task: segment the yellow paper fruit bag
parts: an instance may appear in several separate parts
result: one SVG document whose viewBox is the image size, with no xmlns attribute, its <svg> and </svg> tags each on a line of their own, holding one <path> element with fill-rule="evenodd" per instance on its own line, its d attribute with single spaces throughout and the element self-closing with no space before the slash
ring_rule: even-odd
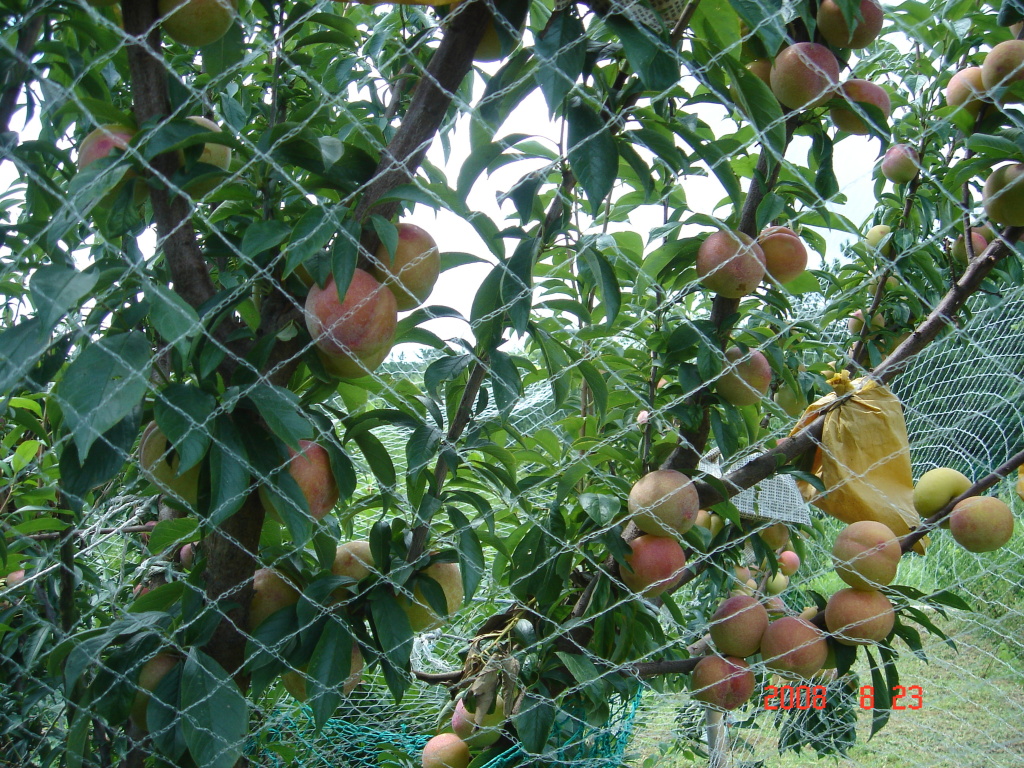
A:
<svg viewBox="0 0 1024 768">
<path fill-rule="evenodd" d="M 902 536 L 921 523 L 913 501 L 913 484 L 907 430 L 900 402 L 887 387 L 871 379 L 861 378 L 851 381 L 847 371 L 833 375 L 829 382 L 835 392 L 812 404 L 794 429 L 793 435 L 816 417 L 818 412 L 831 405 L 840 397 L 850 395 L 847 399 L 826 412 L 822 440 L 813 461 L 812 473 L 821 479 L 826 489 L 822 494 L 807 482 L 798 483 L 804 498 L 830 515 L 846 523 L 868 520 L 884 523 L 898 536 Z M 928 542 L 926 537 L 915 545 L 915 551 L 922 555 Z"/>
</svg>

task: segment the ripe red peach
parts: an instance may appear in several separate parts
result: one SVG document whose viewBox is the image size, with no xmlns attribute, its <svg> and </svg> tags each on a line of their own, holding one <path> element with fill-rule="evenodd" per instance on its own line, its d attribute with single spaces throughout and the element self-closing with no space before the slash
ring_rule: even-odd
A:
<svg viewBox="0 0 1024 768">
<path fill-rule="evenodd" d="M 881 30 L 884 19 L 884 11 L 874 0 L 861 0 L 859 11 L 860 18 L 855 24 L 851 32 L 840 7 L 834 0 L 823 0 L 818 9 L 817 18 L 818 30 L 830 45 L 837 48 L 858 49 L 866 47 L 876 39 Z"/>
<path fill-rule="evenodd" d="M 986 91 L 983 80 L 981 67 L 972 66 L 959 71 L 952 76 L 946 87 L 945 96 L 947 105 L 962 109 L 975 118 L 982 106 L 982 98 Z"/>
<path fill-rule="evenodd" d="M 769 227 L 760 234 L 757 240 L 765 256 L 767 274 L 780 284 L 788 283 L 804 272 L 807 266 L 808 256 L 806 248 L 794 231 L 785 227 Z"/>
<path fill-rule="evenodd" d="M 892 630 L 895 618 L 892 604 L 885 595 L 875 590 L 865 590 L 846 588 L 835 593 L 829 598 L 825 611 L 825 620 L 829 631 L 837 641 L 845 645 L 861 645 L 884 640 Z"/>
<path fill-rule="evenodd" d="M 711 618 L 709 632 L 717 650 L 723 655 L 744 658 L 757 653 L 764 633 L 769 623 L 768 613 L 763 605 L 751 596 L 737 595 L 726 599 L 718 608 Z"/>
<path fill-rule="evenodd" d="M 647 474 L 634 484 L 629 495 L 628 508 L 634 522 L 644 533 L 660 536 L 670 536 L 684 533 L 694 525 L 700 506 L 699 498 L 696 488 L 688 476 L 674 470 L 656 470 Z"/>
<path fill-rule="evenodd" d="M 79 146 L 77 164 L 80 171 L 99 159 L 109 157 L 115 150 L 124 151 L 136 134 L 136 130 L 122 125 L 112 124 L 98 127 L 87 135 Z"/>
<path fill-rule="evenodd" d="M 916 149 L 906 144 L 896 144 L 889 148 L 883 157 L 880 168 L 882 175 L 887 179 L 895 184 L 902 184 L 911 182 L 920 172 L 920 156 Z"/>
<path fill-rule="evenodd" d="M 776 57 L 770 73 L 771 89 L 780 103 L 792 110 L 810 109 L 825 104 L 832 96 L 838 84 L 840 74 L 838 60 L 828 47 L 816 43 L 802 42 L 785 47 Z"/>
<path fill-rule="evenodd" d="M 397 309 L 394 293 L 382 286 L 371 274 L 356 268 L 343 301 L 339 301 L 337 290 L 333 278 L 322 289 L 315 285 L 311 287 L 305 303 L 305 319 L 307 328 L 328 373 L 343 378 L 358 378 L 373 372 L 387 356 L 392 346 L 397 325 Z"/>
<path fill-rule="evenodd" d="M 299 454 L 289 447 L 288 471 L 303 494 L 313 518 L 319 520 L 326 516 L 338 502 L 339 490 L 330 465 L 330 458 L 326 449 L 314 441 L 299 440 Z M 260 497 L 268 513 L 278 514 L 269 495 L 264 493 Z"/>
<path fill-rule="evenodd" d="M 705 656 L 697 664 L 693 671 L 690 686 L 695 700 L 716 708 L 727 710 L 734 710 L 750 699 L 755 687 L 755 676 L 747 663 L 739 658 L 724 658 L 720 656 Z"/>
<path fill-rule="evenodd" d="M 852 587 L 865 590 L 875 589 L 879 586 L 891 584 L 896 575 L 901 556 L 899 542 L 892 530 L 882 523 L 875 521 L 858 521 L 847 526 L 837 535 L 832 551 L 835 568 L 840 578 Z"/>
<path fill-rule="evenodd" d="M 620 579 L 632 591 L 648 597 L 655 597 L 676 585 L 680 580 L 686 564 L 686 557 L 679 543 L 672 538 L 643 535 L 629 542 L 632 552 L 626 556 L 626 564 L 620 568 Z"/>
<path fill-rule="evenodd" d="M 754 291 L 763 279 L 766 265 L 765 255 L 759 245 L 751 238 L 743 233 L 722 230 L 708 236 L 699 247 L 696 262 L 697 271 L 701 283 L 705 288 L 728 298 L 740 298 Z"/>
<path fill-rule="evenodd" d="M 470 747 L 454 733 L 442 733 L 431 738 L 424 747 L 421 759 L 422 768 L 467 768 L 471 760 Z"/>
<path fill-rule="evenodd" d="M 758 403 L 766 394 L 770 386 L 772 374 L 771 367 L 764 354 L 754 349 L 745 353 L 738 347 L 731 347 L 725 351 L 726 363 L 727 368 L 715 384 L 716 392 L 727 401 L 739 407 Z"/>
<path fill-rule="evenodd" d="M 778 565 L 780 572 L 787 576 L 791 576 L 799 569 L 800 563 L 800 559 L 796 552 L 789 550 L 785 550 L 778 557 Z"/>
<path fill-rule="evenodd" d="M 413 224 L 401 223 L 397 226 L 398 244 L 393 257 L 383 244 L 376 250 L 373 276 L 389 288 L 395 297 L 398 311 L 409 311 L 423 303 L 432 291 L 440 272 L 440 255 L 434 239 L 422 228 Z"/>
<path fill-rule="evenodd" d="M 875 124 L 876 116 L 867 112 L 861 105 L 875 106 L 881 112 L 883 118 L 887 119 L 891 111 L 890 97 L 884 88 L 867 80 L 851 79 L 841 84 L 838 94 L 842 100 L 839 106 L 830 107 L 830 117 L 837 128 L 855 135 L 870 135 L 872 126 L 878 129 L 884 128 L 884 124 Z"/>
<path fill-rule="evenodd" d="M 1006 544 L 1012 536 L 1014 525 L 1013 513 L 1005 503 L 995 497 L 975 496 L 960 501 L 952 510 L 949 520 L 949 529 L 954 539 L 967 550 L 973 552 L 986 552 L 995 550 Z"/>
<path fill-rule="evenodd" d="M 951 248 L 951 256 L 962 266 L 967 266 L 969 262 L 965 236 L 961 233 Z M 971 233 L 971 239 L 973 254 L 975 257 L 982 253 L 989 244 L 982 234 L 972 228 Z"/>
<path fill-rule="evenodd" d="M 827 654 L 827 644 L 824 634 L 815 626 L 805 619 L 795 616 L 787 616 L 771 622 L 766 630 L 761 643 L 761 653 L 766 667 L 784 676 L 796 676 L 802 678 L 808 678 L 822 668 Z"/>
</svg>

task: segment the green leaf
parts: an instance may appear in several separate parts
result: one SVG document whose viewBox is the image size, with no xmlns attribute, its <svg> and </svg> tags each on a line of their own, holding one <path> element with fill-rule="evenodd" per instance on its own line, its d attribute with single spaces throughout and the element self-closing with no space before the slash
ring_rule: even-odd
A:
<svg viewBox="0 0 1024 768">
<path fill-rule="evenodd" d="M 619 313 L 621 302 L 621 294 L 619 285 L 613 268 L 602 252 L 595 248 L 586 248 L 582 251 L 581 256 L 589 274 L 595 285 L 600 287 L 600 295 L 604 305 L 605 323 L 608 327 L 612 326 Z"/>
<path fill-rule="evenodd" d="M 205 455 L 209 447 L 212 418 L 217 406 L 216 397 L 196 387 L 180 383 L 172 383 L 161 391 L 154 404 L 154 413 L 157 424 L 179 456 L 179 475 L 194 467 Z"/>
<path fill-rule="evenodd" d="M 164 341 L 174 346 L 182 356 L 187 355 L 190 340 L 203 329 L 198 313 L 174 291 L 162 284 L 152 283 L 146 287 L 146 295 L 150 302 L 150 316 L 153 326 Z"/>
<path fill-rule="evenodd" d="M 638 73 L 646 89 L 661 92 L 671 89 L 678 83 L 680 76 L 677 59 L 665 41 L 655 36 L 651 30 L 639 25 L 623 16 L 614 14 L 605 17 L 605 23 L 612 29 L 622 42 L 624 53 L 632 68 Z"/>
<path fill-rule="evenodd" d="M 286 240 L 293 230 L 287 223 L 275 220 L 253 222 L 246 227 L 240 247 L 241 253 L 250 259 L 255 260 L 257 256 L 279 245 Z"/>
<path fill-rule="evenodd" d="M 499 301 L 508 313 L 514 328 L 520 334 L 524 333 L 529 322 L 533 295 L 533 265 L 540 243 L 539 237 L 521 240 L 512 256 L 504 266 L 501 275 Z"/>
<path fill-rule="evenodd" d="M 809 270 L 806 270 L 789 282 L 784 284 L 785 290 L 794 295 L 798 295 L 808 293 L 819 293 L 822 289 L 815 274 Z"/>
<path fill-rule="evenodd" d="M 334 715 L 341 701 L 343 685 L 350 675 L 353 643 L 353 639 L 349 627 L 338 619 L 328 620 L 313 652 L 308 667 L 309 704 L 312 709 L 317 729 L 321 729 L 330 717 Z"/>
<path fill-rule="evenodd" d="M 481 544 L 476 533 L 467 517 L 457 508 L 450 505 L 447 509 L 451 524 L 458 536 L 458 551 L 465 603 L 471 601 L 478 587 L 487 568 Z"/>
<path fill-rule="evenodd" d="M 162 520 L 152 529 L 148 545 L 148 549 L 151 554 L 158 555 L 173 547 L 200 540 L 199 522 L 196 518 L 187 517 L 174 519 Z"/>
<path fill-rule="evenodd" d="M 216 41 L 200 49 L 204 70 L 213 73 L 227 73 L 237 65 L 242 63 L 248 50 L 245 42 L 241 24 L 236 20 L 230 27 L 227 32 Z"/>
<path fill-rule="evenodd" d="M 379 215 L 374 214 L 370 218 L 370 222 L 380 241 L 384 246 L 392 261 L 399 245 L 399 233 L 397 227 L 390 221 Z"/>
<path fill-rule="evenodd" d="M 135 407 L 126 417 L 104 433 L 100 440 L 95 441 L 83 462 L 80 457 L 76 444 L 72 442 L 66 443 L 61 453 L 59 465 L 62 491 L 71 499 L 81 499 L 92 489 L 110 480 L 122 470 L 138 435 L 142 414 L 142 407 Z"/>
<path fill-rule="evenodd" d="M 6 394 L 33 368 L 40 357 L 46 352 L 50 339 L 50 331 L 36 316 L 0 332 L 0 394 Z"/>
<path fill-rule="evenodd" d="M 557 710 L 553 701 L 549 698 L 528 691 L 524 696 L 519 711 L 512 717 L 523 748 L 529 753 L 539 754 L 545 751 L 549 735 L 554 724 Z"/>
<path fill-rule="evenodd" d="M 587 657 L 580 654 L 576 654 L 564 652 L 556 652 L 556 654 L 562 661 L 573 677 L 581 686 L 585 686 L 595 681 L 600 677 L 600 673 L 592 661 Z"/>
<path fill-rule="evenodd" d="M 373 590 L 370 599 L 370 610 L 373 623 L 380 645 L 380 649 L 391 667 L 404 674 L 387 678 L 387 683 L 397 703 L 400 703 L 405 691 L 408 687 L 408 679 L 413 641 L 413 633 L 408 617 L 399 605 L 394 595 L 385 587 Z"/>
<path fill-rule="evenodd" d="M 423 374 L 424 390 L 434 398 L 439 400 L 438 388 L 443 381 L 456 379 L 472 362 L 472 355 L 465 354 L 447 356 L 440 358 L 429 365 Z"/>
<path fill-rule="evenodd" d="M 185 742 L 194 761 L 205 768 L 232 768 L 242 755 L 248 732 L 248 708 L 246 700 L 233 680 L 216 661 L 197 649 L 192 649 L 184 662 L 181 681 L 181 724 Z"/>
<path fill-rule="evenodd" d="M 582 21 L 576 16 L 574 7 L 570 6 L 552 14 L 545 28 L 536 38 L 533 52 L 539 63 L 535 76 L 550 110 L 553 115 L 582 72 L 585 61 L 585 31 Z"/>
<path fill-rule="evenodd" d="M 134 331 L 128 333 L 112 335 L 90 344 L 69 366 L 56 390 L 64 415 L 65 422 L 72 434 L 80 455 L 88 455 L 90 447 L 97 438 L 124 418 L 142 399 L 147 389 L 151 350 L 144 334 Z"/>
<path fill-rule="evenodd" d="M 783 43 L 786 37 L 785 25 L 786 19 L 775 0 L 730 0 L 730 3 L 749 28 L 754 31 L 764 42 L 770 54 L 774 54 Z"/>
<path fill-rule="evenodd" d="M 608 400 L 608 391 L 607 384 L 603 377 L 594 365 L 588 362 L 581 360 L 577 365 L 579 370 L 588 386 L 593 399 L 595 408 L 598 416 L 603 418 L 603 416 L 607 410 Z"/>
<path fill-rule="evenodd" d="M 98 279 L 98 271 L 81 272 L 58 265 L 40 267 L 32 276 L 30 283 L 30 291 L 38 320 L 47 329 L 51 331 L 68 310 L 76 306 L 94 287 Z"/>
<path fill-rule="evenodd" d="M 247 393 L 248 398 L 253 402 L 271 430 L 275 434 L 295 451 L 299 450 L 299 441 L 312 438 L 313 432 L 312 425 L 302 412 L 297 395 L 289 390 L 269 384 L 256 384 Z"/>
<path fill-rule="evenodd" d="M 891 714 L 891 692 L 887 686 L 887 682 L 869 650 L 865 648 L 869 663 L 874 694 L 874 703 L 871 727 L 869 738 L 882 729 L 887 723 Z"/>
<path fill-rule="evenodd" d="M 719 146 L 716 142 L 706 140 L 686 122 L 681 121 L 673 129 L 693 148 L 696 153 L 708 166 L 725 189 L 735 207 L 739 209 L 744 198 L 738 179 L 729 162 L 729 157 Z"/>
<path fill-rule="evenodd" d="M 305 261 L 321 251 L 325 247 L 337 230 L 337 223 L 326 207 L 317 205 L 310 208 L 297 222 L 286 249 L 286 259 L 283 275 L 287 276 Z"/>
<path fill-rule="evenodd" d="M 226 414 L 220 414 L 213 423 L 213 439 L 210 451 L 210 473 L 211 493 L 209 519 L 211 525 L 218 526 L 235 513 L 243 504 L 249 491 L 250 477 L 248 457 L 246 447 L 230 417 Z M 297 546 L 303 545 L 296 541 Z"/>
<path fill-rule="evenodd" d="M 568 124 L 568 157 L 570 165 L 587 195 L 592 215 L 597 215 L 604 200 L 611 191 L 618 174 L 618 159 L 616 146 L 611 130 L 593 109 L 581 102 L 576 102 L 565 111 Z"/>
<path fill-rule="evenodd" d="M 608 495 L 592 493 L 582 493 L 580 497 L 580 504 L 589 517 L 602 528 L 606 527 L 612 523 L 621 510 L 621 502 L 617 497 Z"/>
</svg>

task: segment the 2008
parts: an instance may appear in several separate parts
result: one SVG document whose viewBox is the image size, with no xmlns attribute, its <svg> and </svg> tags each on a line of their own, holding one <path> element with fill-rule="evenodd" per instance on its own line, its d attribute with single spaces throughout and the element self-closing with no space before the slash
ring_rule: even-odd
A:
<svg viewBox="0 0 1024 768">
<path fill-rule="evenodd" d="M 764 709 L 769 710 L 793 710 L 824 709 L 826 705 L 826 686 L 781 686 L 767 685 L 764 700 Z"/>
</svg>

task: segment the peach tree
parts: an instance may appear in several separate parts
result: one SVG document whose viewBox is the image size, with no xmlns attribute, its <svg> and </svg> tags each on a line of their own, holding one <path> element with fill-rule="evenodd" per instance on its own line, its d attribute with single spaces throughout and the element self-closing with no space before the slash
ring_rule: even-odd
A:
<svg viewBox="0 0 1024 768">
<path fill-rule="evenodd" d="M 427 767 L 582 755 L 564 750 L 578 728 L 600 728 L 644 686 L 686 691 L 712 708 L 757 710 L 773 674 L 825 682 L 829 708 L 793 714 L 781 744 L 827 754 L 851 743 L 849 671 L 863 652 L 876 685 L 873 731 L 885 725 L 900 652 L 921 650 L 921 630 L 943 636 L 932 611 L 969 606 L 950 590 L 929 595 L 895 584 L 898 563 L 949 517 L 950 534 L 972 551 L 991 551 L 1011 537 L 1014 519 L 1003 501 L 983 495 L 1022 463 L 1008 454 L 983 477 L 932 476 L 908 512 L 853 523 L 836 538 L 819 521 L 790 530 L 742 516 L 730 498 L 780 473 L 800 480 L 809 494 L 830 490 L 812 461 L 836 404 L 794 420 L 834 386 L 847 403 L 849 373 L 886 388 L 934 340 L 1023 278 L 1016 242 L 1023 229 L 1019 95 L 1024 59 L 1019 3 L 715 0 L 670 4 L 479 0 L 436 6 L 257 0 L 12 0 L 0 12 L 0 117 L 4 302 L 0 349 L 4 460 L 0 549 L 0 746 L 21 765 L 236 765 L 268 710 L 305 701 L 317 726 L 357 711 L 349 696 L 373 678 L 395 703 L 440 685 L 452 694 L 439 735 L 408 756 Z M 424 671 L 412 661 L 416 637 L 439 630 L 453 640 L 449 672 Z M 828 597 L 800 585 L 800 569 L 835 559 L 848 588 Z M 464 221 L 478 246 L 412 224 L 412 211 L 437 210 Z M 855 193 L 875 203 L 849 219 L 843 178 L 878 167 Z M 715 451 L 725 477 L 701 462 Z"/>
</svg>

